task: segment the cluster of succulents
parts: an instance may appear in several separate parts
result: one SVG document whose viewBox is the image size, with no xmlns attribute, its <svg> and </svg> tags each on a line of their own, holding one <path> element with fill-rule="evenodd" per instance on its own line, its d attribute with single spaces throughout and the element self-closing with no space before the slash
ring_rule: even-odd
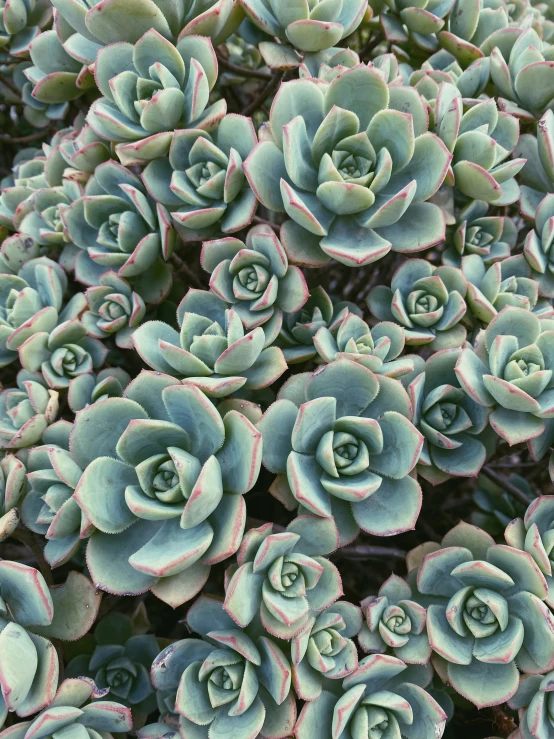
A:
<svg viewBox="0 0 554 739">
<path fill-rule="evenodd" d="M 475 738 L 554 739 L 554 526 L 554 0 L 0 0 L 0 739 L 109 739 L 130 734 L 146 739 L 461 739 L 477 725 Z"/>
</svg>

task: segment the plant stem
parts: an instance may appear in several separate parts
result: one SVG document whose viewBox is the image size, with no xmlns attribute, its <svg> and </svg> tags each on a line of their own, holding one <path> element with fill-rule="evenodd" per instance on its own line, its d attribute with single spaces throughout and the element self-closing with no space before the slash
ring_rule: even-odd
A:
<svg viewBox="0 0 554 739">
<path fill-rule="evenodd" d="M 8 143 L 12 144 L 27 143 L 43 138 L 47 136 L 54 131 L 53 130 L 52 125 L 42 130 L 26 136 L 20 137 L 12 137 L 6 134 L 0 134 L 0 142 Z"/>
<path fill-rule="evenodd" d="M 286 74 L 285 71 L 272 76 L 266 86 L 261 91 L 257 97 L 245 108 L 242 114 L 245 116 L 249 116 L 262 106 L 265 101 L 278 87 Z"/>
<path fill-rule="evenodd" d="M 223 68 L 233 72 L 241 76 L 264 80 L 268 81 L 272 79 L 271 75 L 265 72 L 257 70 L 252 70 L 233 64 L 218 54 L 217 57 L 219 63 Z"/>
<path fill-rule="evenodd" d="M 404 560 L 406 556 L 406 552 L 402 550 L 389 547 L 360 544 L 358 545 L 346 546 L 334 552 L 333 556 L 350 559 L 363 559 L 372 558 L 379 559 L 388 557 L 391 558 Z"/>
<path fill-rule="evenodd" d="M 490 479 L 495 482 L 507 492 L 527 507 L 533 500 L 524 492 L 504 477 L 493 470 L 490 465 L 485 465 L 481 471 Z"/>
</svg>

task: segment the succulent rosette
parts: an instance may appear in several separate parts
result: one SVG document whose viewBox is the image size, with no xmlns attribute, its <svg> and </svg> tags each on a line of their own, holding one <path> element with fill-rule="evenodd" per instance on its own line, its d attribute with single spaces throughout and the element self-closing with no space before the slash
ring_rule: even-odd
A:
<svg viewBox="0 0 554 739">
<path fill-rule="evenodd" d="M 47 26 L 52 17 L 52 8 L 49 0 L 4 0 L 0 5 L 0 47 L 2 55 L 6 51 L 13 57 L 27 57 L 31 42 L 40 34 L 43 27 Z"/>
<path fill-rule="evenodd" d="M 416 664 L 427 664 L 431 655 L 431 649 L 425 628 L 426 616 L 425 608 L 411 599 L 412 591 L 408 583 L 393 573 L 379 589 L 377 596 L 371 595 L 364 599 L 361 603 L 364 620 L 358 639 L 360 646 L 365 652 L 380 653 L 390 653 L 407 663 Z"/>
<path fill-rule="evenodd" d="M 238 313 L 246 329 L 250 330 L 265 323 L 277 314 L 298 312 L 306 302 L 309 296 L 306 280 L 300 269 L 288 263 L 287 255 L 275 233 L 269 226 L 261 225 L 251 228 L 247 235 L 245 243 L 233 237 L 203 243 L 201 261 L 204 269 L 211 274 L 210 289 Z"/>
<path fill-rule="evenodd" d="M 85 124 L 79 127 L 74 127 L 64 132 L 59 143 L 59 152 L 67 165 L 63 172 L 64 178 L 86 183 L 95 170 L 97 166 L 110 159 L 110 152 L 109 145 L 93 132 L 89 125 Z"/>
<path fill-rule="evenodd" d="M 21 717 L 31 716 L 50 705 L 55 696 L 58 682 L 59 669 L 58 654 L 49 639 L 75 640 L 83 636 L 95 620 L 100 603 L 100 598 L 92 584 L 85 576 L 75 572 L 70 573 L 65 584 L 57 589 L 49 589 L 43 577 L 38 570 L 23 564 L 3 559 L 0 563 L 0 727 L 10 711 Z M 17 724 L 2 734 L 29 726 L 28 722 Z M 67 619 L 65 612 L 70 607 L 74 618 Z"/>
<path fill-rule="evenodd" d="M 554 298 L 554 194 L 549 193 L 541 201 L 537 207 L 535 215 L 535 228 L 529 231 L 525 240 L 523 253 L 530 270 L 527 274 L 537 283 L 540 295 L 551 299 Z"/>
<path fill-rule="evenodd" d="M 212 565 L 232 555 L 239 547 L 245 523 L 244 493 L 251 489 L 257 478 L 261 461 L 261 435 L 247 419 L 236 410 L 230 410 L 223 419 L 210 400 L 194 385 L 185 386 L 173 378 L 159 373 L 143 372 L 127 387 L 124 398 L 110 398 L 97 402 L 78 412 L 71 436 L 71 454 L 84 471 L 73 496 L 95 529 L 87 543 L 87 561 L 89 570 L 98 587 L 113 593 L 140 593 L 150 589 L 163 600 L 175 606 L 193 597 L 205 583 Z"/>
<path fill-rule="evenodd" d="M 445 660 L 445 677 L 455 690 L 480 708 L 505 702 L 515 694 L 519 683 L 519 669 L 528 674 L 539 674 L 551 670 L 554 663 L 554 628 L 545 599 L 548 593 L 546 580 L 530 554 L 506 545 L 496 545 L 490 535 L 468 524 L 461 523 L 444 537 L 440 546 L 424 556 L 417 570 L 417 589 L 427 600 L 427 633 L 433 651 Z"/>
<path fill-rule="evenodd" d="M 523 216 L 534 221 L 536 208 L 546 193 L 554 193 L 554 114 L 553 110 L 547 110 L 538 123 L 536 129 L 536 135 L 528 133 L 521 136 L 515 151 L 516 155 L 526 159 L 526 164 L 519 175 L 522 182 L 520 207 Z"/>
<path fill-rule="evenodd" d="M 419 458 L 424 438 L 410 421 L 411 407 L 408 395 L 398 380 L 374 373 L 361 364 L 347 359 L 339 359 L 313 372 L 294 376 L 279 392 L 277 401 L 270 406 L 257 425 L 264 438 L 263 463 L 269 471 L 278 474 L 269 491 L 289 508 L 300 506 L 300 510 L 336 521 L 342 545 L 353 540 L 362 529 L 375 535 L 388 536 L 413 528 L 421 506 L 421 489 L 411 473 Z"/>
<path fill-rule="evenodd" d="M 488 266 L 509 256 L 517 240 L 517 229 L 512 219 L 507 217 L 495 215 L 488 215 L 490 208 L 489 204 L 478 200 L 473 200 L 462 209 L 455 225 L 449 235 L 449 245 L 442 255 L 443 264 L 460 268 L 462 257 L 469 255 L 477 255 Z"/>
<path fill-rule="evenodd" d="M 83 190 L 79 182 L 64 179 L 60 186 L 45 188 L 34 190 L 26 200 L 21 203 L 16 212 L 13 223 L 22 234 L 31 236 L 37 244 L 51 248 L 62 247 L 69 241 L 63 219 L 63 214 L 70 204 L 82 196 Z"/>
<path fill-rule="evenodd" d="M 97 691 L 102 691 L 102 697 L 106 700 L 114 700 L 132 708 L 135 715 L 152 713 L 156 707 L 155 692 L 150 680 L 149 672 L 153 662 L 159 652 L 158 642 L 154 634 L 133 634 L 133 622 L 129 617 L 117 612 L 112 612 L 100 620 L 94 631 L 94 648 L 91 654 L 80 654 L 69 662 L 66 669 L 66 676 L 70 678 L 87 677 L 93 680 Z"/>
<path fill-rule="evenodd" d="M 18 508 L 25 495 L 26 469 L 23 463 L 13 454 L 6 454 L 0 461 L 0 542 L 13 533 L 20 521 L 20 514 Z"/>
<path fill-rule="evenodd" d="M 95 133 L 108 141 L 117 142 L 116 151 L 121 162 L 125 165 L 156 159 L 167 154 L 175 129 L 191 128 L 209 130 L 217 125 L 226 112 L 226 104 L 223 99 L 210 106 L 208 98 L 217 78 L 217 61 L 211 41 L 204 36 L 183 36 L 176 46 L 152 27 L 134 45 L 122 40 L 98 50 L 95 63 L 95 77 L 97 85 L 103 97 L 93 103 L 87 115 L 87 121 Z"/>
<path fill-rule="evenodd" d="M 510 736 L 514 739 L 551 739 L 554 735 L 554 701 L 552 695 L 554 688 L 554 673 L 550 672 L 545 675 L 526 675 L 522 676 L 519 689 L 509 702 L 510 709 L 518 710 L 519 716 L 519 728 Z"/>
<path fill-rule="evenodd" d="M 354 0 L 345 3 L 341 0 L 319 0 L 291 5 L 285 0 L 241 0 L 241 4 L 250 20 L 269 36 L 277 38 L 303 52 L 319 52 L 338 45 L 340 41 L 350 35 L 361 23 L 367 8 L 367 0 Z"/>
<path fill-rule="evenodd" d="M 508 158 L 515 148 L 519 137 L 519 122 L 515 117 L 498 109 L 495 98 L 475 103 L 465 111 L 461 92 L 451 83 L 442 83 L 435 102 L 434 117 L 436 131 L 452 154 L 452 181 L 462 194 L 472 199 L 480 200 L 500 206 L 512 204 L 518 200 L 520 191 L 515 177 L 525 164 L 525 159 Z"/>
<path fill-rule="evenodd" d="M 453 476 L 476 477 L 487 458 L 494 449 L 496 439 L 488 431 L 488 420 L 489 410 L 467 395 L 461 387 L 454 371 L 462 349 L 451 349 L 437 352 L 427 359 L 422 372 L 413 379 L 408 388 L 413 408 L 413 422 L 425 438 L 417 471 L 426 479 L 435 484 L 441 483 Z"/>
<path fill-rule="evenodd" d="M 497 91 L 499 102 L 502 108 L 525 120 L 538 119 L 551 106 L 554 95 L 554 88 L 552 84 L 552 66 L 551 47 L 547 44 L 543 44 L 535 29 L 528 27 L 523 29 L 517 34 L 507 32 L 498 35 L 496 45 L 490 52 L 490 74 Z"/>
<path fill-rule="evenodd" d="M 300 633 L 309 622 L 310 616 L 327 608 L 342 595 L 342 585 L 339 573 L 334 564 L 323 556 L 333 551 L 338 545 L 337 530 L 332 520 L 308 515 L 296 518 L 284 532 L 273 533 L 273 524 L 269 523 L 257 528 L 251 529 L 245 534 L 237 555 L 237 564 L 229 567 L 226 574 L 226 592 L 223 609 L 243 629 L 253 622 L 260 621 L 266 631 L 279 638 L 289 640 Z"/>
<path fill-rule="evenodd" d="M 446 722 L 446 713 L 424 688 L 430 681 L 430 673 L 422 668 L 409 667 L 401 660 L 393 656 L 376 654 L 362 659 L 358 669 L 343 680 L 341 693 L 337 695 L 324 691 L 318 699 L 305 704 L 295 728 L 295 736 L 299 739 L 310 739 L 315 736 L 330 739 L 344 735 L 367 737 L 404 736 L 408 739 L 425 739 L 442 736 Z"/>
<path fill-rule="evenodd" d="M 28 261 L 14 274 L 0 274 L 0 366 L 5 366 L 17 359 L 17 350 L 34 333 L 53 330 L 59 322 L 78 316 L 84 307 L 83 296 L 77 293 L 64 307 L 64 298 L 68 284 L 65 272 L 57 263 L 46 257 L 39 257 Z"/>
<path fill-rule="evenodd" d="M 551 431 L 553 372 L 552 343 L 554 324 L 550 319 L 540 319 L 532 313 L 521 308 L 507 306 L 490 322 L 485 331 L 479 333 L 472 348 L 464 348 L 457 363 L 455 370 L 461 386 L 469 396 L 482 405 L 492 409 L 489 419 L 492 428 L 511 445 L 527 441 L 534 458 L 539 459 L 547 452 Z"/>
<path fill-rule="evenodd" d="M 548 495 L 540 495 L 529 506 L 522 517 L 515 518 L 507 524 L 504 534 L 506 540 L 509 545 L 527 552 L 532 558 L 543 574 L 548 585 L 548 594 L 546 601 L 549 606 L 554 607 L 554 581 L 552 569 L 554 558 L 554 496 Z"/>
<path fill-rule="evenodd" d="M 0 394 L 0 449 L 20 449 L 29 447 L 39 442 L 47 427 L 54 422 L 58 414 L 59 404 L 58 392 L 50 389 L 40 373 L 34 373 L 20 370 L 16 379 L 17 387 L 4 389 Z"/>
<path fill-rule="evenodd" d="M 361 608 L 345 601 L 337 601 L 322 612 L 311 616 L 307 624 L 291 641 L 291 653 L 293 685 L 297 696 L 303 700 L 315 700 L 329 682 L 343 678 L 354 671 L 358 665 L 358 656 L 356 646 L 352 639 L 359 633 L 362 623 Z"/>
<path fill-rule="evenodd" d="M 69 450 L 53 444 L 33 447 L 29 452 L 27 459 L 27 487 L 21 510 L 22 520 L 28 528 L 46 538 L 44 557 L 53 569 L 69 561 L 77 551 L 82 540 L 91 535 L 93 527 L 74 499 L 73 495 L 83 471 L 74 460 Z"/>
<path fill-rule="evenodd" d="M 63 389 L 68 387 L 72 378 L 89 373 L 94 369 L 101 367 L 108 353 L 108 349 L 98 339 L 87 336 L 87 331 L 84 325 L 77 319 L 70 319 L 60 324 L 49 333 L 42 331 L 32 334 L 19 348 L 19 358 L 24 369 L 30 372 L 41 372 L 49 388 L 56 389 Z"/>
<path fill-rule="evenodd" d="M 209 238 L 218 230 L 224 233 L 232 233 L 247 227 L 251 222 L 257 209 L 257 199 L 249 186 L 243 171 L 243 162 L 258 141 L 251 119 L 240 115 L 230 114 L 224 116 L 211 132 L 192 127 L 174 132 L 168 157 L 151 161 L 143 172 L 143 180 L 151 196 L 169 209 L 180 233 L 184 240 L 192 241 Z"/>
<path fill-rule="evenodd" d="M 240 629 L 222 608 L 222 602 L 214 597 L 202 595 L 187 612 L 187 624 L 191 631 L 201 635 L 203 639 L 189 638 L 175 642 L 159 654 L 151 668 L 152 683 L 157 689 L 162 714 L 176 711 L 181 734 L 200 737 L 232 735 L 244 739 L 253 739 L 258 736 L 279 739 L 289 735 L 296 718 L 296 706 L 291 690 L 291 668 L 286 655 L 275 641 L 265 635 L 256 635 Z"/>
<path fill-rule="evenodd" d="M 93 403 L 112 397 L 122 397 L 125 389 L 132 379 L 126 371 L 116 367 L 109 367 L 102 370 L 96 375 L 94 373 L 81 375 L 72 379 L 69 386 L 67 398 L 70 409 L 75 413 Z"/>
<path fill-rule="evenodd" d="M 361 310 L 352 303 L 344 302 L 334 303 L 325 290 L 320 285 L 310 290 L 308 299 L 299 311 L 284 314 L 281 329 L 275 343 L 281 347 L 287 363 L 292 364 L 306 361 L 317 356 L 318 352 L 314 344 L 314 338 L 319 329 L 323 328 L 328 329 L 334 337 L 339 327 L 350 311 L 361 317 Z"/>
<path fill-rule="evenodd" d="M 405 345 L 404 330 L 396 324 L 389 322 L 380 322 L 371 328 L 362 318 L 353 313 L 348 313 L 335 333 L 325 326 L 319 328 L 313 340 L 320 357 L 326 363 L 342 358 L 357 362 L 373 372 L 391 377 L 399 377 L 414 370 L 414 362 L 409 356 L 400 357 Z"/>
<path fill-rule="evenodd" d="M 380 6 L 378 17 L 381 28 L 385 37 L 389 42 L 397 44 L 405 44 L 410 41 L 428 53 L 435 50 L 437 46 L 436 34 L 445 26 L 445 19 L 454 4 L 454 0 L 424 0 L 416 5 L 408 0 L 388 0 L 378 3 L 374 0 L 369 4 L 375 9 Z"/>
<path fill-rule="evenodd" d="M 280 315 L 273 313 L 275 320 L 247 331 L 237 311 L 231 309 L 214 293 L 191 288 L 180 303 L 177 313 L 180 332 L 160 321 L 148 321 L 137 329 L 133 335 L 134 346 L 145 362 L 155 370 L 179 377 L 198 387 L 209 396 L 224 397 L 243 388 L 247 390 L 268 387 L 288 369 L 280 348 L 269 346 L 279 329 Z"/>
<path fill-rule="evenodd" d="M 253 150 L 243 167 L 259 202 L 269 209 L 290 216 L 281 229 L 281 239 L 291 262 L 319 267 L 333 258 L 349 266 L 364 266 L 381 258 L 391 250 L 406 253 L 423 250 L 444 239 L 445 225 L 442 210 L 433 204 L 425 202 L 438 190 L 446 175 L 451 156 L 439 138 L 427 131 L 427 115 L 423 101 L 413 89 L 398 86 L 389 89 L 380 70 L 361 65 L 340 74 L 328 84 L 306 78 L 282 84 L 272 104 L 267 135 Z"/>
<path fill-rule="evenodd" d="M 474 317 L 486 325 L 506 306 L 518 307 L 533 312 L 541 318 L 548 318 L 552 316 L 552 304 L 547 300 L 539 298 L 539 284 L 530 275 L 530 270 L 525 260 L 520 254 L 493 264 L 487 269 L 481 258 L 475 254 L 462 258 L 462 271 L 467 281 L 467 293 L 466 298 L 468 309 L 467 317 Z"/>
<path fill-rule="evenodd" d="M 497 43 L 496 39 L 502 37 L 502 31 L 511 25 L 510 8 L 506 6 L 493 3 L 483 2 L 470 4 L 463 0 L 457 0 L 451 8 L 448 19 L 448 26 L 438 34 L 438 39 L 442 47 L 456 57 L 462 66 L 466 67 L 477 60 L 489 55 L 492 49 Z"/>
<path fill-rule="evenodd" d="M 76 278 L 86 285 L 98 285 L 101 275 L 110 270 L 116 271 L 120 277 L 132 281 L 133 286 L 147 303 L 158 303 L 167 295 L 171 286 L 171 275 L 164 261 L 170 258 L 174 248 L 176 236 L 169 214 L 162 204 L 157 204 L 147 195 L 140 179 L 128 169 L 111 160 L 97 166 L 85 189 L 85 195 L 72 203 L 64 213 L 63 218 L 68 237 L 74 246 L 67 260 L 73 259 Z"/>
<path fill-rule="evenodd" d="M 434 267 L 424 259 L 409 259 L 399 266 L 392 278 L 390 287 L 379 285 L 371 290 L 367 299 L 368 306 L 372 314 L 381 321 L 391 321 L 404 327 L 405 342 L 409 345 L 429 345 L 434 351 L 462 346 L 466 338 L 466 330 L 461 321 L 466 312 L 467 307 L 464 299 L 467 291 L 467 282 L 462 272 L 458 268 L 448 266 Z"/>
<path fill-rule="evenodd" d="M 132 730 L 132 719 L 130 710 L 120 703 L 112 701 L 98 700 L 102 693 L 96 689 L 92 681 L 80 677 L 64 680 L 57 690 L 54 685 L 53 698 L 40 714 L 31 721 L 21 722 L 11 726 L 0 733 L 1 739 L 52 739 L 61 732 L 66 735 L 78 735 L 91 739 L 96 739 L 99 735 L 109 739 L 113 739 L 111 732 L 121 734 Z"/>
<path fill-rule="evenodd" d="M 300 79 L 309 78 L 315 78 L 323 80 L 330 83 L 334 77 L 350 68 L 354 68 L 360 64 L 360 57 L 354 50 L 342 47 L 333 47 L 314 54 L 306 54 L 299 65 L 298 72 Z M 262 43 L 261 48 L 265 50 L 266 46 Z M 377 60 L 373 60 L 373 64 L 377 64 Z"/>
<path fill-rule="evenodd" d="M 146 306 L 140 295 L 133 291 L 128 282 L 112 270 L 103 274 L 99 279 L 100 285 L 87 288 L 85 295 L 89 309 L 83 313 L 81 320 L 89 336 L 100 339 L 105 339 L 114 335 L 118 347 L 126 349 L 133 349 L 132 335 L 143 319 L 146 312 Z"/>
</svg>

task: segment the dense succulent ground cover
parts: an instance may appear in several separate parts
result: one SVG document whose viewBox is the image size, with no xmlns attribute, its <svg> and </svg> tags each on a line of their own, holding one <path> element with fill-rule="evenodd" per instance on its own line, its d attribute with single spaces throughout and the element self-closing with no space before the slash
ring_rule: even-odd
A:
<svg viewBox="0 0 554 739">
<path fill-rule="evenodd" d="M 554 739 L 554 3 L 546 0 L 0 0 L 0 739 L 109 739 L 129 735 L 144 739 Z"/>
</svg>

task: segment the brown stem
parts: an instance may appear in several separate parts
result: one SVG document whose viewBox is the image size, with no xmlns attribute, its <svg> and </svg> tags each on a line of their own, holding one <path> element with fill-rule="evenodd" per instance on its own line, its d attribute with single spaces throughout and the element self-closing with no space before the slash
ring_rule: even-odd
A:
<svg viewBox="0 0 554 739">
<path fill-rule="evenodd" d="M 527 494 L 512 483 L 503 476 L 494 471 L 490 465 L 485 465 L 481 471 L 484 474 L 490 479 L 495 482 L 507 492 L 527 507 L 532 501 L 532 500 Z"/>
<path fill-rule="evenodd" d="M 13 137 L 6 134 L 0 134 L 0 142 L 8 143 L 13 144 L 23 143 L 27 143 L 43 138 L 47 136 L 54 131 L 53 130 L 52 125 L 42 130 L 26 136 L 18 137 Z"/>
<path fill-rule="evenodd" d="M 254 216 L 253 221 L 253 223 L 270 226 L 270 227 L 278 232 L 280 231 L 281 226 L 270 221 L 266 219 L 262 218 L 258 216 Z"/>
<path fill-rule="evenodd" d="M 180 258 L 176 253 L 173 253 L 171 257 L 171 261 L 179 272 L 184 272 L 192 283 L 196 285 L 200 289 L 205 289 L 206 286 L 202 283 L 194 272 L 188 265 L 185 261 Z"/>
<path fill-rule="evenodd" d="M 233 64 L 218 54 L 217 57 L 219 63 L 223 68 L 238 74 L 243 77 L 247 77 L 264 80 L 271 80 L 272 76 L 265 72 L 257 70 L 252 70 Z"/>
<path fill-rule="evenodd" d="M 54 581 L 51 570 L 45 559 L 43 551 L 38 542 L 34 533 L 23 527 L 19 526 L 11 535 L 11 537 L 27 546 L 32 552 L 37 562 L 40 571 L 48 585 L 54 585 Z"/>
<path fill-rule="evenodd" d="M 332 556 L 350 559 L 363 559 L 374 558 L 378 559 L 387 557 L 391 558 L 404 560 L 406 556 L 406 552 L 400 549 L 362 544 L 357 545 L 347 546 L 336 551 Z"/>
<path fill-rule="evenodd" d="M 286 73 L 282 72 L 272 76 L 266 86 L 261 91 L 257 97 L 245 108 L 242 114 L 246 116 L 249 116 L 262 106 L 266 99 L 278 88 Z"/>
<path fill-rule="evenodd" d="M 2 72 L 0 72 L 0 81 L 9 89 L 20 99 L 21 95 L 20 91 L 9 77 Z"/>
</svg>

